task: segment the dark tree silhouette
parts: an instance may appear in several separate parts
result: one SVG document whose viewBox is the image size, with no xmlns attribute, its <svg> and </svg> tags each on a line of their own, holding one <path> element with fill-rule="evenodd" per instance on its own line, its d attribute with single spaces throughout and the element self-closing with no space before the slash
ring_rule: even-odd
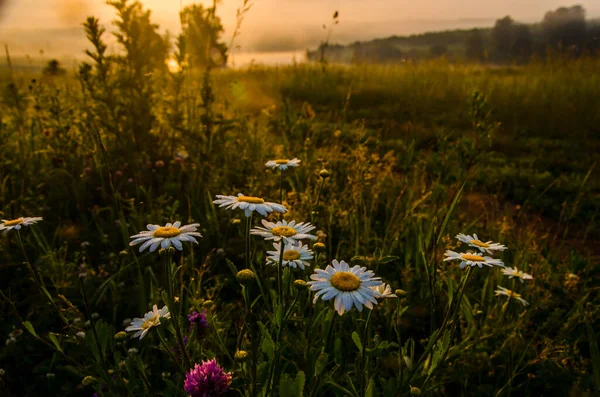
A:
<svg viewBox="0 0 600 397">
<path fill-rule="evenodd" d="M 530 28 L 526 25 L 517 25 L 514 30 L 514 40 L 512 44 L 512 60 L 521 63 L 527 63 L 529 60 L 533 52 L 533 40 Z"/>
<path fill-rule="evenodd" d="M 484 62 L 486 57 L 485 48 L 485 44 L 484 39 L 482 33 L 480 29 L 473 29 L 470 33 L 467 40 L 466 45 L 466 54 L 467 59 L 478 62 Z"/>
<path fill-rule="evenodd" d="M 579 53 L 583 47 L 586 39 L 586 28 L 585 11 L 583 7 L 578 5 L 569 8 L 561 7 L 554 11 L 549 11 L 545 14 L 542 25 L 547 45 L 554 48 L 572 51 Z"/>
<path fill-rule="evenodd" d="M 491 42 L 492 46 L 491 51 L 491 56 L 494 61 L 499 62 L 507 62 L 511 60 L 515 33 L 515 24 L 513 20 L 510 16 L 506 16 L 503 18 L 497 20 L 491 32 Z"/>
</svg>

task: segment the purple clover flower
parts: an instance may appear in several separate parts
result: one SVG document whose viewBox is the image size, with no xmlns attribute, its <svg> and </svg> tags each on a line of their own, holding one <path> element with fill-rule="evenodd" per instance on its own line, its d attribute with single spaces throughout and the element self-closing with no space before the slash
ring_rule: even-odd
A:
<svg viewBox="0 0 600 397">
<path fill-rule="evenodd" d="M 217 397 L 228 391 L 231 383 L 231 374 L 226 372 L 217 364 L 215 359 L 208 361 L 203 361 L 202 364 L 197 364 L 186 374 L 186 378 L 184 382 L 184 390 L 188 393 L 190 397 Z"/>
<path fill-rule="evenodd" d="M 188 315 L 188 319 L 190 326 L 190 331 L 192 330 L 194 326 L 197 326 L 198 332 L 201 333 L 206 329 L 210 327 L 209 326 L 204 309 L 201 313 L 195 311 Z"/>
</svg>

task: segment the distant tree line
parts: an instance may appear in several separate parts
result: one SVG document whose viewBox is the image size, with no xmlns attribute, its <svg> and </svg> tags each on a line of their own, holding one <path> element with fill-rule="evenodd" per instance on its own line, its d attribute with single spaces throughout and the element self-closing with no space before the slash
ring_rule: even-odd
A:
<svg viewBox="0 0 600 397">
<path fill-rule="evenodd" d="M 540 23 L 530 25 L 517 22 L 508 16 L 498 19 L 492 29 L 486 28 L 429 33 L 404 37 L 393 37 L 365 42 L 356 42 L 346 46 L 324 44 L 316 51 L 307 51 L 307 59 L 314 60 L 317 54 L 325 54 L 328 60 L 337 62 L 356 63 L 370 62 L 385 63 L 414 59 L 432 58 L 444 56 L 453 59 L 467 59 L 478 62 L 505 63 L 527 63 L 534 57 L 543 59 L 551 51 L 577 57 L 584 53 L 593 54 L 600 54 L 600 20 L 586 20 L 586 10 L 580 5 L 569 7 L 563 7 L 547 12 Z"/>
</svg>

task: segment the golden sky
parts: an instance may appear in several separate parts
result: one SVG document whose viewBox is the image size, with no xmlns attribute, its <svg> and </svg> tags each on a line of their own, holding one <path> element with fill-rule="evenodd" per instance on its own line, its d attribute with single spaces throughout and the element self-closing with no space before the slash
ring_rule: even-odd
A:
<svg viewBox="0 0 600 397">
<path fill-rule="evenodd" d="M 241 45 L 243 51 L 281 51 L 293 49 L 303 49 L 317 45 L 325 36 L 321 25 L 329 23 L 334 10 L 340 11 L 340 23 L 333 32 L 331 40 L 343 43 L 393 35 L 402 35 L 437 30 L 491 26 L 496 19 L 508 14 L 517 20 L 525 22 L 536 22 L 542 19 L 545 12 L 563 5 L 571 5 L 567 0 L 327 0 L 254 0 L 254 5 L 246 17 L 242 26 L 242 33 L 236 44 Z M 96 15 L 110 31 L 110 22 L 114 15 L 111 7 L 106 5 L 104 0 L 0 0 L 0 44 L 6 43 L 16 52 L 36 52 L 43 48 L 47 53 L 80 54 L 86 43 L 80 23 L 89 15 Z M 162 29 L 177 33 L 180 0 L 140 0 L 143 4 L 153 10 L 153 19 Z M 241 5 L 242 0 L 221 0 L 218 12 L 226 28 L 225 39 L 228 43 L 235 21 L 236 9 Z M 578 0 L 586 9 L 589 17 L 600 17 L 600 0 Z M 195 2 L 192 0 L 181 0 L 184 6 Z M 212 4 L 212 0 L 196 1 L 196 3 Z"/>
</svg>

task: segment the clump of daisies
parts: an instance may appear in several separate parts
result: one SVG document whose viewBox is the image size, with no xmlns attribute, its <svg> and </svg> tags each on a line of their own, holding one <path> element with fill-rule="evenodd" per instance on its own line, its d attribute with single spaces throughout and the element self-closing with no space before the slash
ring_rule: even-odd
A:
<svg viewBox="0 0 600 397">
<path fill-rule="evenodd" d="M 150 252 L 155 251 L 159 246 L 166 249 L 172 246 L 181 252 L 183 249 L 182 243 L 187 242 L 198 243 L 195 237 L 203 237 L 197 230 L 199 223 L 181 226 L 181 222 L 178 221 L 172 224 L 168 223 L 164 226 L 149 224 L 147 226 L 147 231 L 143 231 L 130 237 L 133 241 L 130 242 L 129 246 L 134 246 L 143 242 L 138 251 L 142 252 L 149 247 Z"/>
<path fill-rule="evenodd" d="M 165 306 L 159 310 L 157 305 L 153 305 L 153 310 L 145 314 L 143 318 L 134 318 L 131 323 L 132 324 L 125 329 L 128 332 L 135 332 L 132 337 L 139 337 L 140 340 L 148 333 L 151 328 L 161 325 L 161 319 L 170 319 L 171 315 L 167 306 Z"/>
<path fill-rule="evenodd" d="M 34 224 L 44 219 L 41 217 L 22 217 L 11 220 L 2 219 L 0 225 L 0 231 L 3 231 L 3 234 L 7 234 L 10 230 L 14 230 L 18 231 L 22 228 Z"/>
<path fill-rule="evenodd" d="M 212 396 L 217 397 L 222 395 L 228 391 L 230 387 L 232 378 L 231 374 L 224 371 L 217 363 L 215 359 L 208 361 L 203 361 L 202 364 L 197 364 L 186 373 L 186 377 L 184 383 L 184 389 L 190 397 L 207 397 Z"/>
<path fill-rule="evenodd" d="M 273 211 L 281 213 L 287 212 L 286 207 L 280 204 L 269 202 L 260 197 L 246 196 L 240 193 L 236 196 L 216 195 L 217 199 L 213 201 L 213 203 L 230 210 L 240 209 L 244 211 L 246 217 L 250 217 L 254 210 L 263 216 L 266 216 Z"/>
<path fill-rule="evenodd" d="M 447 250 L 444 255 L 445 257 L 444 261 L 460 260 L 460 268 L 462 269 L 468 266 L 477 266 L 481 268 L 485 265 L 491 267 L 495 266 L 504 267 L 502 260 L 493 258 L 490 255 L 493 255 L 493 251 L 503 251 L 508 248 L 502 244 L 490 242 L 492 241 L 484 242 L 480 241 L 476 234 L 472 236 L 460 233 L 455 237 L 460 241 L 466 243 L 471 247 L 476 248 L 477 252 L 470 250 L 464 253 L 459 253 L 451 250 Z M 487 253 L 489 255 L 483 255 Z"/>
<path fill-rule="evenodd" d="M 334 299 L 334 307 L 338 314 L 341 315 L 355 307 L 360 311 L 365 307 L 369 309 L 373 309 L 373 305 L 377 304 L 377 298 L 382 296 L 378 288 L 382 283 L 381 278 L 374 275 L 373 271 L 357 265 L 350 267 L 346 262 L 342 261 L 333 260 L 332 265 L 328 265 L 325 270 L 321 269 L 316 269 L 314 274 L 310 275 L 311 281 L 307 283 L 312 291 L 316 291 L 314 298 L 313 303 L 317 302 L 319 298 L 325 301 Z"/>
</svg>

